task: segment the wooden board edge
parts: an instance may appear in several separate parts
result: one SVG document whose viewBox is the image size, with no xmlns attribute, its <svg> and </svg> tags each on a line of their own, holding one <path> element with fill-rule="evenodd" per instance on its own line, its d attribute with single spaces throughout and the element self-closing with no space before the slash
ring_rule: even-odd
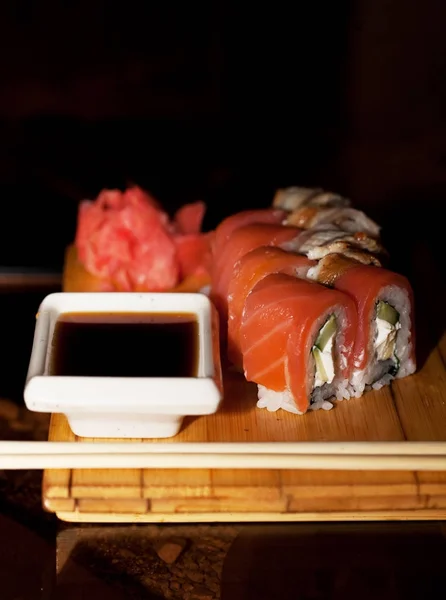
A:
<svg viewBox="0 0 446 600">
<path fill-rule="evenodd" d="M 177 514 L 158 513 L 138 514 L 95 513 L 67 512 L 62 511 L 56 513 L 57 518 L 64 522 L 83 523 L 191 523 L 197 524 L 208 523 L 276 522 L 322 522 L 345 521 L 441 521 L 446 520 L 446 509 L 438 510 L 425 510 L 410 511 L 382 511 L 341 513 L 337 512 L 315 513 L 209 513 Z"/>
<path fill-rule="evenodd" d="M 142 499 L 152 500 L 167 499 L 187 499 L 192 502 L 198 499 L 216 499 L 241 500 L 251 496 L 262 501 L 277 501 L 285 497 L 289 499 L 311 500 L 352 498 L 391 497 L 405 498 L 442 497 L 446 496 L 446 483 L 435 483 L 419 485 L 408 483 L 399 483 L 384 485 L 359 484 L 307 485 L 298 486 L 294 485 L 285 485 L 281 487 L 267 486 L 187 486 L 151 486 L 147 488 L 129 484 L 90 485 L 46 485 L 44 474 L 43 497 L 50 499 L 58 499 L 73 498 L 78 500 L 83 499 L 123 500 Z"/>
</svg>

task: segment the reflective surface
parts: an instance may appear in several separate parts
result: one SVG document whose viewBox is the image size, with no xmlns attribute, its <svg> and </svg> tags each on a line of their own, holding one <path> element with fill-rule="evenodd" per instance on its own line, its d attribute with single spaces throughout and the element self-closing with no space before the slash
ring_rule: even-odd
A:
<svg viewBox="0 0 446 600">
<path fill-rule="evenodd" d="M 57 536 L 50 540 L 11 519 L 0 515 L 1 557 L 0 582 L 3 600 L 22 598 L 63 599 L 100 597 L 104 600 L 125 599 L 183 599 L 266 600 L 271 598 L 292 599 L 395 599 L 443 598 L 446 581 L 446 546 L 445 525 L 438 523 L 298 524 L 162 526 L 73 526 L 59 524 Z"/>
</svg>

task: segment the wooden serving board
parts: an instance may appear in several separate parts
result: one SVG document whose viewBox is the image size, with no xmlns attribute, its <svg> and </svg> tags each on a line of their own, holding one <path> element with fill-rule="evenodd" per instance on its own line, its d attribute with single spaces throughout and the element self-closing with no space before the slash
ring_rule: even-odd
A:
<svg viewBox="0 0 446 600">
<path fill-rule="evenodd" d="M 224 469 L 59 469 L 44 471 L 43 505 L 64 520 L 92 522 L 167 522 L 230 521 L 436 519 L 446 519 L 446 472 L 322 470 Z M 225 372 L 225 396 L 221 410 L 217 414 L 198 418 L 187 418 L 179 435 L 168 440 L 147 440 L 140 443 L 208 442 L 371 441 L 446 441 L 446 334 L 429 348 L 431 337 L 421 335 L 420 346 L 426 347 L 416 374 L 377 391 L 369 392 L 361 398 L 337 403 L 333 410 L 312 412 L 300 417 L 281 411 L 273 413 L 256 408 L 256 387 L 235 373 Z M 91 440 L 76 438 L 62 415 L 52 415 L 49 441 L 73 441 L 80 443 Z M 65 291 L 72 291 L 74 254 L 66 262 Z M 77 277 L 84 277 L 77 262 Z M 427 311 L 426 324 L 434 313 Z"/>
</svg>

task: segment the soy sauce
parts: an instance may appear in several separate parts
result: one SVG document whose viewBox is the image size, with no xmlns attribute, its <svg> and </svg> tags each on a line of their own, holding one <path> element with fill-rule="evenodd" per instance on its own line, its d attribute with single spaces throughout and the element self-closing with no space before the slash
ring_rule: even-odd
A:
<svg viewBox="0 0 446 600">
<path fill-rule="evenodd" d="M 52 343 L 50 366 L 50 374 L 62 376 L 121 377 L 196 377 L 198 368 L 198 354 L 199 346 L 198 323 L 195 315 L 187 313 L 174 314 L 168 313 L 159 314 L 131 313 L 66 313 L 61 315 L 56 323 Z"/>
</svg>

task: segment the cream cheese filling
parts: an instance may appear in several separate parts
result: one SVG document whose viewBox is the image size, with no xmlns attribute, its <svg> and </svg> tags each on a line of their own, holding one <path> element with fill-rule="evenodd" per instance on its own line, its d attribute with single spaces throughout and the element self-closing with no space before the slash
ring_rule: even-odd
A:
<svg viewBox="0 0 446 600">
<path fill-rule="evenodd" d="M 315 344 L 312 349 L 315 365 L 314 388 L 322 386 L 325 383 L 331 383 L 335 377 L 334 358 L 334 343 L 337 327 L 335 315 L 331 315 L 320 331 Z"/>
<path fill-rule="evenodd" d="M 398 320 L 394 325 L 383 319 L 377 317 L 376 320 L 377 334 L 374 343 L 374 349 L 378 360 L 387 360 L 393 357 L 395 352 L 396 339 L 398 330 L 402 327 Z"/>
</svg>

